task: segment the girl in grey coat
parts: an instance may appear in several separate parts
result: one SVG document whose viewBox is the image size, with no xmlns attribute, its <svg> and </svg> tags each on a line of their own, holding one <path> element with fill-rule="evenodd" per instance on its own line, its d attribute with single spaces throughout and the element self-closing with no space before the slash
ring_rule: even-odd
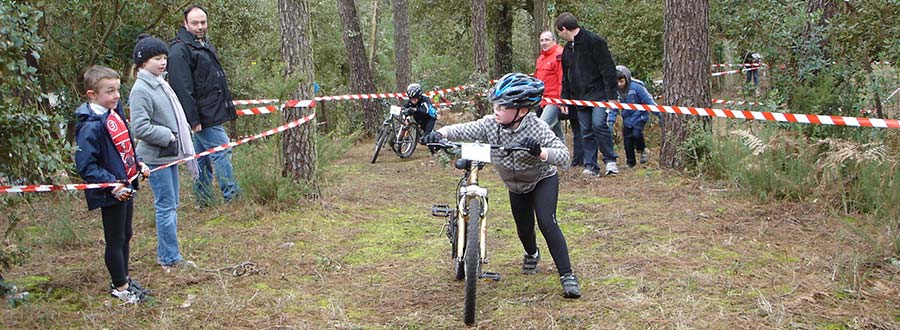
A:
<svg viewBox="0 0 900 330">
<path fill-rule="evenodd" d="M 179 250 L 177 236 L 177 211 L 179 196 L 178 167 L 174 166 L 161 168 L 168 163 L 194 155 L 193 145 L 191 141 L 190 130 L 180 103 L 171 87 L 163 78 L 166 69 L 168 49 L 165 44 L 157 38 L 141 35 L 134 50 L 133 59 L 138 73 L 129 97 L 129 103 L 131 110 L 131 121 L 134 136 L 138 141 L 136 151 L 152 169 L 149 180 L 154 196 L 158 246 L 158 261 L 166 273 L 170 272 L 177 266 L 185 264 Z M 187 165 L 193 173 L 197 173 L 196 161 L 191 160 Z"/>
</svg>

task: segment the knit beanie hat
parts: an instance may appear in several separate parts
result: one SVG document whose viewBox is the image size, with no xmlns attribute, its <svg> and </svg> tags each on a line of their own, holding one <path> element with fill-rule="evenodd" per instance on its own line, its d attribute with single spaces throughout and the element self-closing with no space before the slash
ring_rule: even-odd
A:
<svg viewBox="0 0 900 330">
<path fill-rule="evenodd" d="M 165 54 L 168 55 L 168 50 L 166 44 L 160 40 L 143 33 L 138 36 L 138 40 L 133 52 L 133 63 L 139 67 L 149 59 L 161 54 Z"/>
</svg>

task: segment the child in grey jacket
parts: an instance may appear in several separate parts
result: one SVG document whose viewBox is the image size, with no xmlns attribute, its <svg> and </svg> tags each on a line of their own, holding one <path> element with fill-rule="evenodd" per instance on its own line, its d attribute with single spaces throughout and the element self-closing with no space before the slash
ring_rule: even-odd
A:
<svg viewBox="0 0 900 330">
<path fill-rule="evenodd" d="M 161 40 L 142 34 L 139 38 L 133 54 L 133 60 L 138 73 L 129 97 L 129 103 L 131 110 L 131 122 L 135 137 L 138 141 L 137 152 L 152 169 L 149 180 L 154 196 L 154 200 L 158 245 L 157 250 L 159 262 L 166 273 L 171 272 L 176 266 L 183 265 L 184 261 L 179 249 L 177 237 L 177 211 L 179 196 L 178 166 L 160 168 L 168 163 L 195 155 L 186 117 L 175 93 L 163 77 L 166 69 L 168 49 Z M 196 177 L 197 169 L 196 160 L 188 161 L 188 166 Z"/>
</svg>

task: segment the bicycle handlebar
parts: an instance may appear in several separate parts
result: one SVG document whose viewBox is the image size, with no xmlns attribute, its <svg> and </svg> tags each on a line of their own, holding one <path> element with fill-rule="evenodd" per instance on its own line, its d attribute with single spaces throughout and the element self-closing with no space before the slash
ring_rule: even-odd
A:
<svg viewBox="0 0 900 330">
<path fill-rule="evenodd" d="M 437 148 L 442 150 L 449 154 L 452 154 L 454 149 L 460 148 L 463 143 L 460 142 L 450 141 L 446 139 L 442 139 L 442 140 L 436 143 L 427 143 L 427 146 Z M 483 143 L 483 145 L 489 145 L 492 150 L 497 150 L 501 152 L 504 156 L 508 155 L 514 151 L 529 151 L 529 148 L 522 147 L 517 145 L 511 145 L 507 146 L 490 144 Z"/>
</svg>

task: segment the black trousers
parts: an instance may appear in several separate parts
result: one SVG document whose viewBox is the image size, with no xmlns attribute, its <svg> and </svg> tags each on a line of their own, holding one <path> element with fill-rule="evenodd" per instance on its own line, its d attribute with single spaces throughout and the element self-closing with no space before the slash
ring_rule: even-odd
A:
<svg viewBox="0 0 900 330">
<path fill-rule="evenodd" d="M 110 274 L 113 285 L 117 286 L 121 286 L 126 283 L 128 275 L 128 261 L 129 257 L 130 241 L 133 235 L 132 225 L 133 209 L 133 200 L 130 200 L 111 206 L 101 208 L 104 235 L 106 243 L 105 252 L 105 263 Z"/>
<path fill-rule="evenodd" d="M 558 271 L 561 276 L 572 272 L 571 264 L 566 241 L 556 219 L 559 179 L 557 175 L 540 180 L 531 192 L 520 194 L 509 192 L 510 205 L 513 217 L 517 227 L 517 233 L 527 254 L 534 254 L 538 250 L 536 242 L 535 223 L 535 215 L 537 219 L 537 224 L 546 242 Z"/>
</svg>

